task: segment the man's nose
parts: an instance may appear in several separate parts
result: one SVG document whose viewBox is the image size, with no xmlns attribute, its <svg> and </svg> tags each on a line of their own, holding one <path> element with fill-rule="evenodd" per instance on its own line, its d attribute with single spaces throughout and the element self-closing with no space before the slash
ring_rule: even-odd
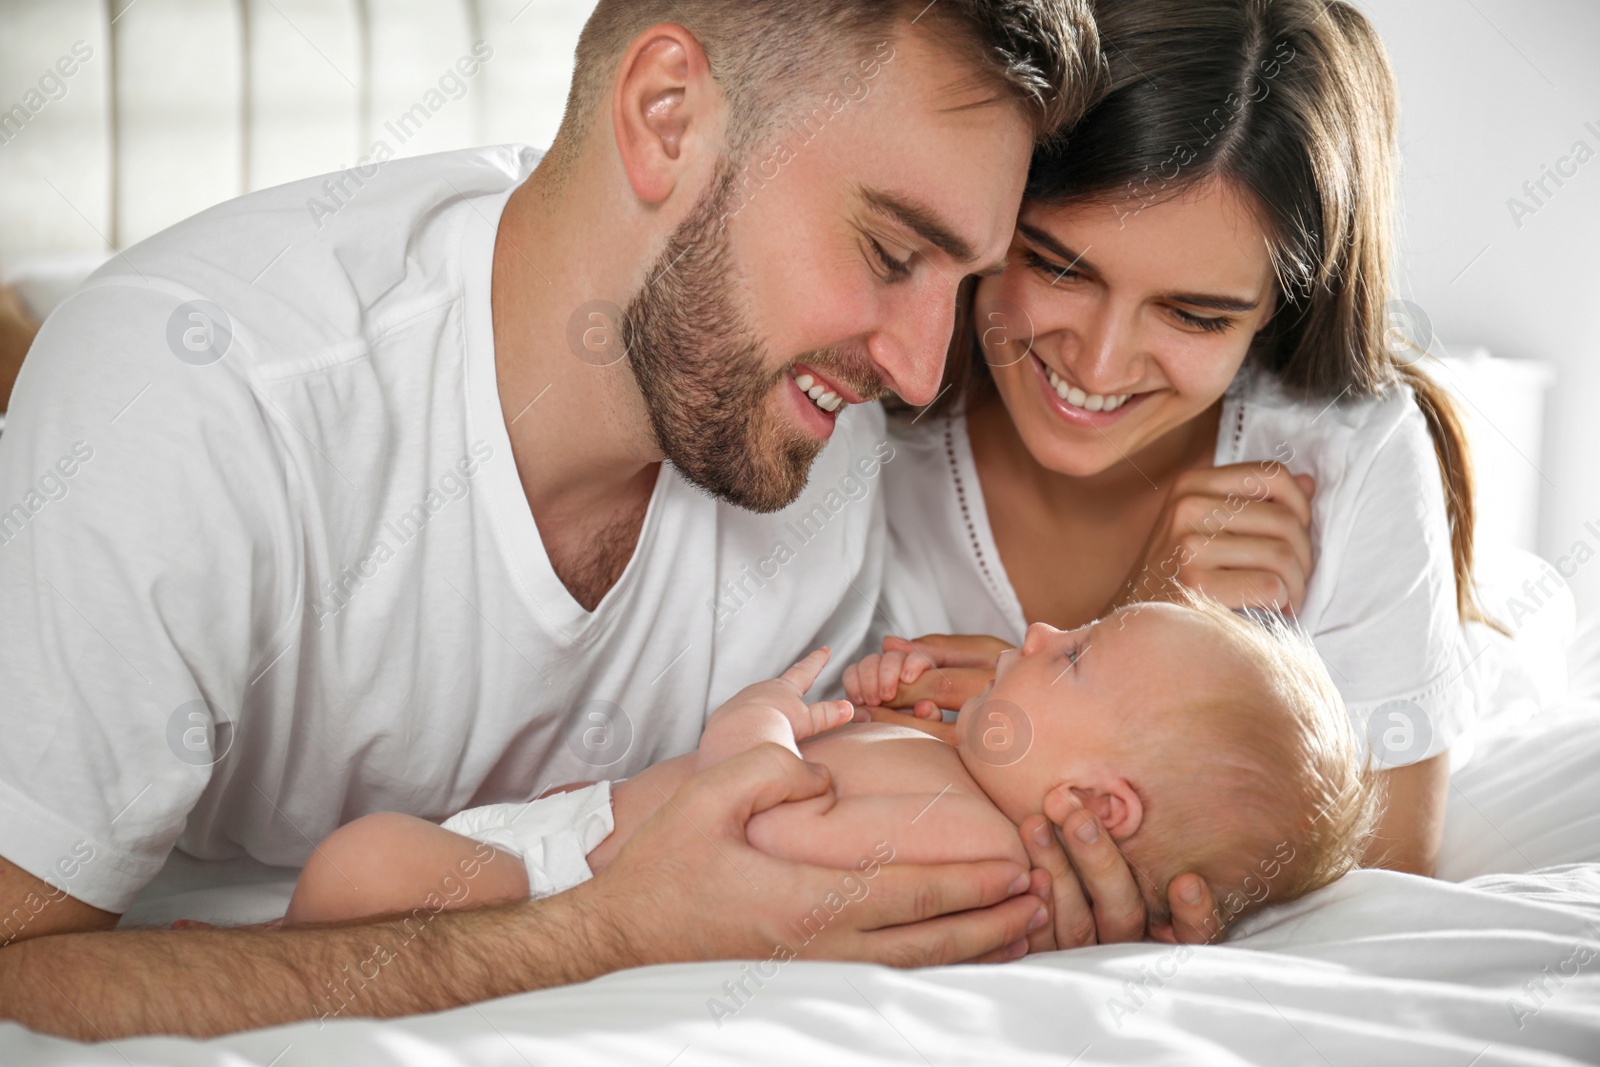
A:
<svg viewBox="0 0 1600 1067">
<path fill-rule="evenodd" d="M 868 344 L 873 360 L 888 385 L 908 404 L 919 408 L 929 405 L 938 397 L 955 322 L 956 291 L 947 285 L 908 294 L 889 308 L 888 320 Z"/>
</svg>

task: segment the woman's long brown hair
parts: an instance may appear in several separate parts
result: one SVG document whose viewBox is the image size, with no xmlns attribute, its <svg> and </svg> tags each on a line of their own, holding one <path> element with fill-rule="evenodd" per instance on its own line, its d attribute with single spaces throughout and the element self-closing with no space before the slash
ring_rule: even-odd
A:
<svg viewBox="0 0 1600 1067">
<path fill-rule="evenodd" d="M 1474 478 L 1467 438 L 1456 404 L 1445 389 L 1418 365 L 1424 356 L 1391 318 L 1396 226 L 1397 93 L 1386 51 L 1372 24 L 1349 4 L 1319 0 L 1101 0 L 1094 6 L 1109 71 L 1108 91 L 1088 115 L 1061 140 L 1037 150 L 1026 197 L 1045 205 L 1101 201 L 1124 213 L 1173 198 L 1200 182 L 1220 178 L 1255 196 L 1280 282 L 1278 312 L 1254 342 L 1249 358 L 1305 399 L 1377 396 L 1403 383 L 1412 389 L 1433 438 L 1448 507 L 1459 616 L 1484 621 L 1473 580 Z M 974 325 L 966 318 L 959 324 L 949 370 L 953 396 L 992 388 L 983 359 L 975 357 Z"/>
</svg>

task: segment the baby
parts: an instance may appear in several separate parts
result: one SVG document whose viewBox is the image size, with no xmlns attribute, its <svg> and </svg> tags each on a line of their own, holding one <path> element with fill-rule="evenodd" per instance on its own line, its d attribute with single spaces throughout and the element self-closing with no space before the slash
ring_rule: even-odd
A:
<svg viewBox="0 0 1600 1067">
<path fill-rule="evenodd" d="M 298 881 L 285 923 L 315 922 L 411 912 L 459 873 L 471 889 L 434 907 L 480 905 L 554 893 L 605 869 L 635 831 L 693 774 L 763 742 L 776 742 L 831 770 L 833 793 L 760 813 L 747 826 L 752 845 L 782 858 L 854 871 L 867 858 L 920 864 L 998 859 L 1028 862 L 1016 827 L 1059 789 L 1093 813 L 1135 870 L 1153 926 L 1167 921 L 1167 884 L 1186 870 L 1203 876 L 1230 921 L 1270 900 L 1284 902 L 1326 885 L 1357 865 L 1380 799 L 1335 688 L 1308 642 L 1281 625 L 1264 625 L 1197 598 L 1189 603 L 1132 605 L 1075 632 L 1034 624 L 1021 648 L 1001 654 L 991 686 L 960 709 L 954 744 L 906 726 L 851 722 L 855 710 L 845 701 L 808 704 L 803 697 L 828 659 L 827 649 L 814 653 L 777 679 L 746 688 L 710 715 L 698 749 L 620 782 L 589 784 L 538 802 L 473 809 L 440 824 L 386 813 L 357 819 L 324 840 Z"/>
</svg>

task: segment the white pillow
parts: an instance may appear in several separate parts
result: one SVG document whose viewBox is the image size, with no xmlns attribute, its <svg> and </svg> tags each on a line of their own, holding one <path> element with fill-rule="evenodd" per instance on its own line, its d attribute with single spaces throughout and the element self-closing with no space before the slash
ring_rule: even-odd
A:
<svg viewBox="0 0 1600 1067">
<path fill-rule="evenodd" d="M 1452 775 L 1444 835 L 1437 871 L 1437 877 L 1456 882 L 1485 874 L 1516 873 L 1567 863 L 1600 862 L 1600 716 L 1600 702 L 1575 699 L 1564 707 L 1479 737 L 1477 755 L 1465 768 Z"/>
</svg>

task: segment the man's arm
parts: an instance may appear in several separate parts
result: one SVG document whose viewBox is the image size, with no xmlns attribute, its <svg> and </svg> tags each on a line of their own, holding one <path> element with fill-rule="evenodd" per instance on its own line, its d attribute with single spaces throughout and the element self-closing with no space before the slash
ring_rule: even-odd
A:
<svg viewBox="0 0 1600 1067">
<path fill-rule="evenodd" d="M 692 778 L 646 823 L 606 870 L 577 888 L 544 900 L 465 911 L 419 911 L 383 922 L 266 930 L 80 932 L 39 936 L 0 951 L 0 1016 L 43 1031 L 91 1041 L 162 1032 L 206 1036 L 315 1018 L 384 1017 L 439 1010 L 515 992 L 581 981 L 627 967 L 660 962 L 770 956 L 847 872 L 792 863 L 765 855 L 748 844 L 746 828 L 752 816 L 787 801 L 812 799 L 829 791 L 829 779 L 777 745 L 764 745 Z M 1019 863 L 996 861 L 937 867 L 888 865 L 875 877 L 873 894 L 837 917 L 802 952 L 807 958 L 869 960 L 907 967 L 1001 958 L 1025 936 L 1042 903 L 1027 893 L 1028 873 Z"/>
<path fill-rule="evenodd" d="M 19 944 L 0 952 L 0 1015 L 39 1030 L 87 1042 L 144 1034 L 171 1033 L 202 1037 L 314 1018 L 385 1017 L 437 1010 L 529 989 L 584 980 L 620 966 L 594 953 L 595 919 L 570 893 L 519 905 L 433 915 L 426 909 L 385 923 L 269 930 L 142 931 L 58 934 Z"/>
</svg>

